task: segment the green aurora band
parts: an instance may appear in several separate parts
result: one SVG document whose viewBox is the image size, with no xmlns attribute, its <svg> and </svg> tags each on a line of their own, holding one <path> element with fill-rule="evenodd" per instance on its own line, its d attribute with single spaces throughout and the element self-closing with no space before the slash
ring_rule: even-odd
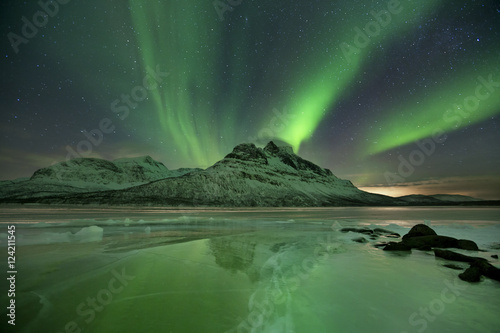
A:
<svg viewBox="0 0 500 333">
<path fill-rule="evenodd" d="M 394 108 L 389 114 L 393 114 L 383 121 L 379 121 L 377 127 L 367 131 L 367 136 L 372 143 L 365 151 L 365 155 L 376 154 L 426 138 L 431 137 L 439 133 L 447 133 L 481 121 L 500 113 L 500 95 L 497 90 L 499 85 L 498 72 L 492 72 L 491 68 L 500 68 L 500 62 L 497 57 L 485 63 L 489 64 L 482 69 L 474 72 L 468 71 L 454 76 L 450 81 L 434 90 L 432 94 L 424 99 L 420 96 Z"/>
<path fill-rule="evenodd" d="M 201 48 L 202 45 L 215 45 L 220 27 L 197 15 L 200 5 L 198 1 L 168 2 L 143 2 L 130 0 L 129 4 L 132 20 L 138 35 L 138 42 L 145 69 L 160 66 L 163 71 L 168 71 L 169 75 L 159 88 L 151 91 L 160 126 L 166 135 L 166 139 L 175 142 L 182 156 L 201 166 L 208 166 L 210 162 L 209 156 L 219 156 L 217 134 L 221 128 L 232 128 L 227 123 L 219 127 L 210 116 L 215 105 L 210 105 L 212 88 L 217 86 L 216 77 L 207 70 L 219 55 L 217 49 Z M 165 21 L 165 15 L 170 15 L 169 19 Z M 211 5 L 207 5 L 212 10 Z"/>
<path fill-rule="evenodd" d="M 276 55 L 252 56 L 253 42 L 243 26 L 232 26 L 229 33 L 226 24 L 212 15 L 201 16 L 200 13 L 214 13 L 213 3 L 196 1 L 148 2 L 129 0 L 130 10 L 144 69 L 159 66 L 170 74 L 158 89 L 150 91 L 159 125 L 166 140 L 174 143 L 182 157 L 201 167 L 207 166 L 238 142 L 247 141 L 245 135 L 238 131 L 239 123 L 248 119 L 241 116 L 241 110 L 248 110 L 249 95 L 263 95 L 254 105 L 255 109 L 272 110 L 277 104 L 285 107 L 290 116 L 288 122 L 267 139 L 278 138 L 290 144 L 297 153 L 300 146 L 312 136 L 325 116 L 334 111 L 339 101 L 355 94 L 356 82 L 361 79 L 362 72 L 367 70 L 372 56 L 399 42 L 433 11 L 439 10 L 444 2 L 435 0 L 417 1 L 403 1 L 396 7 L 377 8 L 346 3 L 339 11 L 344 13 L 344 19 L 332 21 L 328 16 L 314 14 L 315 25 L 331 27 L 309 37 L 306 43 L 299 41 L 279 41 L 290 48 L 297 43 L 294 55 Z M 376 129 L 367 129 L 366 133 L 372 143 L 365 151 L 365 156 L 385 151 L 432 135 L 436 128 L 446 132 L 483 120 L 497 112 L 500 98 L 496 93 L 481 102 L 478 108 L 459 121 L 451 115 L 442 116 L 453 105 L 461 102 L 458 97 L 474 91 L 477 82 L 468 75 L 462 75 L 460 79 L 455 78 L 425 98 L 419 96 L 401 105 L 388 105 L 394 116 L 379 122 Z M 266 56 L 269 63 L 281 56 L 287 64 L 286 72 L 268 65 L 265 72 L 247 72 L 245 62 L 266 62 Z M 256 113 L 247 128 L 256 133 L 269 126 L 274 113 Z M 252 19 L 260 11 L 249 3 L 237 9 Z M 261 93 L 277 83 L 281 86 L 271 98 Z M 243 89 L 256 84 L 256 77 L 262 82 L 259 90 L 251 92 Z M 306 52 L 312 40 L 314 50 L 331 50 L 324 52 Z M 230 78 L 229 83 L 221 83 L 221 71 Z M 360 30 L 369 38 L 359 45 Z M 221 39 L 227 40 L 224 48 L 217 47 Z M 269 27 L 248 26 L 263 31 Z M 224 15 L 234 15 L 233 11 Z M 171 13 L 167 19 L 165 13 Z"/>
<path fill-rule="evenodd" d="M 315 71 L 309 71 L 306 83 L 302 82 L 296 85 L 301 88 L 296 95 L 291 97 L 289 110 L 292 121 L 277 137 L 293 146 L 294 150 L 298 152 L 301 144 L 312 136 L 321 121 L 348 89 L 358 76 L 369 56 L 376 46 L 385 43 L 392 43 L 411 29 L 431 11 L 440 6 L 441 1 L 431 0 L 424 1 L 406 1 L 395 7 L 366 9 L 361 8 L 345 12 L 356 13 L 347 16 L 342 22 L 345 24 L 336 27 L 341 41 L 328 39 L 324 44 L 331 45 L 335 52 L 335 58 L 318 59 L 315 54 L 308 62 Z M 355 38 L 360 35 L 359 31 L 365 34 L 364 40 L 356 42 Z M 370 12 L 370 16 L 358 14 Z M 349 6 L 356 5 L 349 2 Z M 415 7 L 420 10 L 414 11 Z"/>
</svg>

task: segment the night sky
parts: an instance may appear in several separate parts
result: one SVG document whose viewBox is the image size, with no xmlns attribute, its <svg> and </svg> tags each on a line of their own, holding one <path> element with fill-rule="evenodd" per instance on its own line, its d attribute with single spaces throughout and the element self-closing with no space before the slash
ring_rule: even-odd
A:
<svg viewBox="0 0 500 333">
<path fill-rule="evenodd" d="M 3 180 L 29 176 L 37 169 L 78 156 L 110 159 L 148 155 L 162 162 L 170 169 L 182 167 L 208 167 L 228 154 L 235 145 L 249 141 L 263 147 L 271 138 L 288 143 L 302 156 L 365 190 L 392 195 L 450 193 L 470 195 L 488 199 L 500 199 L 500 3 L 496 1 L 454 1 L 422 0 L 415 1 L 247 0 L 149 0 L 67 1 L 53 2 L 42 0 L 48 15 L 44 15 L 37 1 L 1 1 L 1 13 L 0 170 Z"/>
</svg>

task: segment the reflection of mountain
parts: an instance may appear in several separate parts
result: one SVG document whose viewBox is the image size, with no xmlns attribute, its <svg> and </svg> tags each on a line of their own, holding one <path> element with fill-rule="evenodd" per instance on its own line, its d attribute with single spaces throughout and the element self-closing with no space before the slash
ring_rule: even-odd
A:
<svg viewBox="0 0 500 333">
<path fill-rule="evenodd" d="M 238 271 L 246 273 L 253 263 L 256 243 L 252 242 L 247 242 L 240 240 L 236 240 L 233 238 L 219 237 L 210 239 L 209 246 L 215 258 L 215 262 L 221 267 L 234 273 Z"/>
</svg>

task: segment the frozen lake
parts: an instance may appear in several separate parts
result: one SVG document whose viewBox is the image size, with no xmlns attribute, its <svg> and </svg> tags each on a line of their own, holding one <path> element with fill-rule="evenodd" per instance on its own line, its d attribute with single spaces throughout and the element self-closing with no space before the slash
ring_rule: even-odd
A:
<svg viewBox="0 0 500 333">
<path fill-rule="evenodd" d="M 162 209 L 14 206 L 3 206 L 0 215 L 1 260 L 3 267 L 7 266 L 7 225 L 16 225 L 16 327 L 1 332 L 317 332 L 454 332 L 500 332 L 500 283 L 486 278 L 475 285 L 458 280 L 459 271 L 444 267 L 445 261 L 434 257 L 433 252 L 415 251 L 406 255 L 385 252 L 375 247 L 375 243 L 394 240 L 383 236 L 375 240 L 365 236 L 366 243 L 354 242 L 361 234 L 339 232 L 342 227 L 364 226 L 371 228 L 381 227 L 403 235 L 414 225 L 426 221 L 438 234 L 474 240 L 484 252 L 468 252 L 469 255 L 485 257 L 498 267 L 498 261 L 490 256 L 500 253 L 500 209 L 463 207 L 266 209 Z M 7 296 L 8 285 L 3 278 L 0 300 L 4 310 L 9 300 Z M 6 327 L 8 318 L 3 310 L 1 327 Z"/>
</svg>

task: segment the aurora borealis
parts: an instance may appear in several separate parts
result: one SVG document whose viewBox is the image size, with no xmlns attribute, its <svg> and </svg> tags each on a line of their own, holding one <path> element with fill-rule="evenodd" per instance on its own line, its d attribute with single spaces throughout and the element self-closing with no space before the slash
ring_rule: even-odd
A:
<svg viewBox="0 0 500 333">
<path fill-rule="evenodd" d="M 2 86 L 0 97 L 2 134 L 0 144 L 3 180 L 29 176 L 37 169 L 65 159 L 69 152 L 110 159 L 128 156 L 150 155 L 172 169 L 180 167 L 208 167 L 226 155 L 237 144 L 251 141 L 261 146 L 271 139 L 279 139 L 293 146 L 300 155 L 367 190 L 397 195 L 413 193 L 431 194 L 440 192 L 466 194 L 491 199 L 500 199 L 500 161 L 498 117 L 500 113 L 500 7 L 497 1 L 351 1 L 221 1 L 231 8 L 222 12 L 210 1 L 78 1 L 59 1 L 48 16 L 36 16 L 43 6 L 35 2 L 3 1 L 2 6 Z M 432 139 L 437 131 L 446 139 L 435 143 L 431 154 L 425 154 L 417 143 Z M 35 18 L 39 24 L 29 37 L 22 35 L 31 29 L 22 27 Z M 95 136 L 103 119 L 109 119 L 108 132 Z M 403 160 L 409 161 L 413 169 L 403 174 L 398 171 Z M 98 143 L 91 146 L 78 145 L 83 140 Z"/>
</svg>

